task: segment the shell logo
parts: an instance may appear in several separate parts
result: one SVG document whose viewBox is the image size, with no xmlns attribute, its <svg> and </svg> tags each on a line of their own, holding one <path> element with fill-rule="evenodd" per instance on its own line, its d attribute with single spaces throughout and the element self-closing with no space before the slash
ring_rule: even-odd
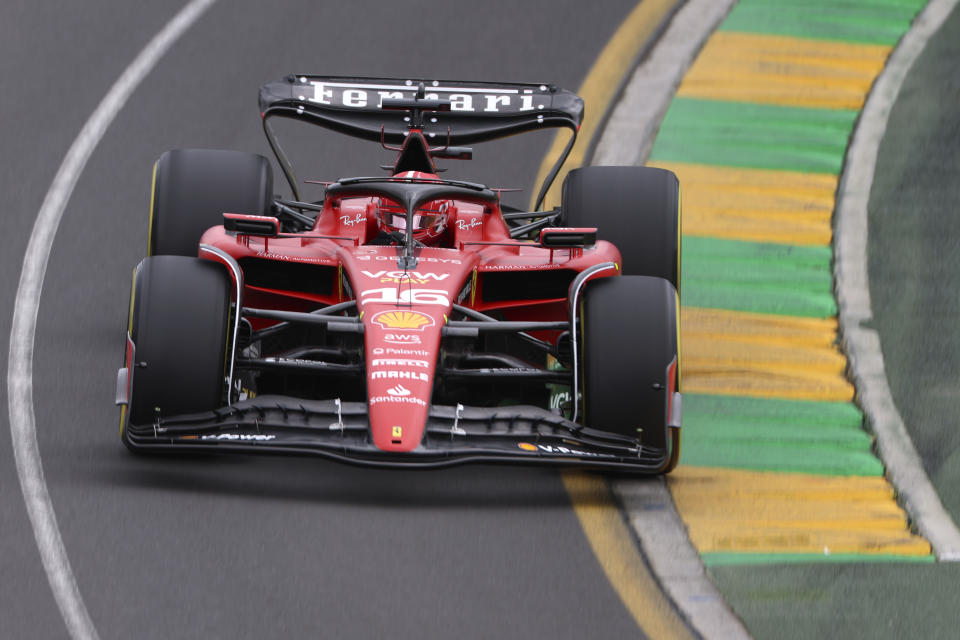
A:
<svg viewBox="0 0 960 640">
<path fill-rule="evenodd" d="M 524 451 L 533 452 L 537 451 L 537 447 L 534 444 L 523 442 L 518 443 L 518 447 Z"/>
<path fill-rule="evenodd" d="M 385 311 L 379 313 L 372 318 L 372 321 L 384 329 L 402 329 L 422 331 L 425 327 L 434 325 L 434 321 L 431 317 L 421 313 L 410 311 Z"/>
</svg>

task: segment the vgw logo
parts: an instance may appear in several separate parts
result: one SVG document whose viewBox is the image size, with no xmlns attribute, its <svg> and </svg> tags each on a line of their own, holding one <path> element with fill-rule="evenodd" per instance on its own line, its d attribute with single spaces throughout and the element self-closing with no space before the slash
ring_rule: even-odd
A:
<svg viewBox="0 0 960 640">
<path fill-rule="evenodd" d="M 440 273 L 440 274 L 429 272 L 407 271 L 389 271 L 383 270 L 374 272 L 363 270 L 360 272 L 367 277 L 372 278 L 380 278 L 382 277 L 394 279 L 411 279 L 423 281 L 431 280 L 435 280 L 439 281 L 444 280 L 451 275 L 447 273 Z"/>
</svg>

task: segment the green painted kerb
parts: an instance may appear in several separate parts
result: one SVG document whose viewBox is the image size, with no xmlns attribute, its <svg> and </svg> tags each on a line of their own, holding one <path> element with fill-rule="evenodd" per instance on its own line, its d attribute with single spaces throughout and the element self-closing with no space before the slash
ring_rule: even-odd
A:
<svg viewBox="0 0 960 640">
<path fill-rule="evenodd" d="M 850 403 L 824 402 L 692 394 L 684 394 L 683 464 L 697 466 L 841 476 L 882 476 L 883 464 L 871 453 L 872 437 L 862 429 L 862 414 Z"/>
<path fill-rule="evenodd" d="M 841 170 L 848 139 L 858 112 L 853 110 L 807 108 L 686 98 L 675 98 L 668 109 L 651 152 L 650 160 L 762 169 L 838 174 Z"/>
<path fill-rule="evenodd" d="M 862 414 L 852 403 L 842 403 L 685 394 L 683 464 L 757 471 L 791 472 L 829 476 L 882 476 L 883 464 L 871 452 L 872 437 L 862 429 Z M 651 151 L 650 162 L 672 162 L 734 168 L 840 175 L 848 142 L 859 111 L 797 107 L 676 97 L 670 105 Z M 832 248 L 749 242 L 686 235 L 683 240 L 683 303 L 687 306 L 802 317 L 827 318 L 837 316 L 831 269 Z M 927 0 L 740 0 L 719 29 L 725 31 L 891 46 L 897 42 Z M 772 564 L 934 562 L 932 555 L 780 553 L 753 553 L 745 551 L 700 554 L 707 567 Z"/>
<path fill-rule="evenodd" d="M 682 274 L 683 304 L 690 306 L 774 314 L 822 318 L 831 317 L 838 313 L 832 291 L 832 275 L 830 269 L 831 247 L 813 247 L 751 242 L 685 235 L 683 242 Z"/>
<path fill-rule="evenodd" d="M 894 45 L 909 26 L 917 12 L 926 4 L 926 0 L 740 0 L 721 26 L 721 30 L 839 41 L 863 44 Z"/>
<path fill-rule="evenodd" d="M 839 563 L 899 563 L 903 562 L 926 563 L 936 563 L 936 558 L 932 555 L 897 555 L 875 554 L 851 554 L 847 553 L 833 554 L 808 554 L 728 552 L 707 552 L 700 555 L 706 567 L 740 566 L 753 565 L 782 564 Z"/>
</svg>

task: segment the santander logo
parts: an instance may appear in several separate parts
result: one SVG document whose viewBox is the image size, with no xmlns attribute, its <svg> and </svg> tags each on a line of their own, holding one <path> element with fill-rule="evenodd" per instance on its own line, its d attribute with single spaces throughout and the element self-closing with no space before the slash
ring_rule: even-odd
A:
<svg viewBox="0 0 960 640">
<path fill-rule="evenodd" d="M 409 396 L 411 393 L 411 391 L 400 384 L 395 385 L 397 386 L 391 388 L 387 390 L 387 393 L 392 396 L 398 397 Z"/>
</svg>

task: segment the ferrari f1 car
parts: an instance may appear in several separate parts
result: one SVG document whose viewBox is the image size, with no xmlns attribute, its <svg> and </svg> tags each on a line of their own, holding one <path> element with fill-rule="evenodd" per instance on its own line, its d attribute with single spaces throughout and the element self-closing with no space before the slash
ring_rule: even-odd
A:
<svg viewBox="0 0 960 640">
<path fill-rule="evenodd" d="M 290 200 L 274 195 L 271 164 L 259 154 L 185 148 L 164 153 L 154 166 L 147 255 L 134 270 L 124 361 L 116 380 L 123 442 L 133 451 L 190 450 L 314 454 L 344 462 L 381 467 L 440 467 L 469 462 L 548 464 L 642 473 L 664 473 L 678 462 L 681 419 L 679 339 L 679 183 L 670 171 L 641 167 L 587 167 L 570 171 L 563 184 L 561 207 L 541 211 L 544 196 L 575 141 L 584 110 L 581 97 L 552 85 L 298 76 L 262 86 L 259 97 L 264 132 L 293 194 Z M 472 144 L 548 127 L 568 127 L 571 141 L 542 186 L 532 212 L 506 206 L 496 190 L 477 183 L 443 178 L 437 159 L 470 159 Z M 303 201 L 295 173 L 270 126 L 274 117 L 295 119 L 371 141 L 397 152 L 387 176 L 344 178 L 326 184 L 322 200 Z"/>
</svg>

